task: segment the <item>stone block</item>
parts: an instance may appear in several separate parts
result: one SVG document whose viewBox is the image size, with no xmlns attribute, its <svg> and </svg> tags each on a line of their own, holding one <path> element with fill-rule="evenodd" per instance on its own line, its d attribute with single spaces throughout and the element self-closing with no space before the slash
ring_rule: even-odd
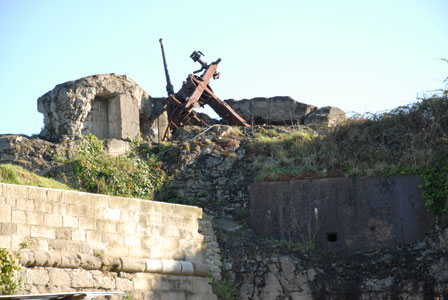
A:
<svg viewBox="0 0 448 300">
<path fill-rule="evenodd" d="M 63 196 L 63 194 L 61 190 L 58 190 L 50 189 L 48 190 L 47 191 L 47 200 L 50 202 L 62 202 Z"/>
<path fill-rule="evenodd" d="M 72 252 L 77 253 L 75 252 L 84 253 L 90 253 L 92 250 L 90 246 L 87 243 L 78 241 L 62 240 L 49 240 L 49 248 L 52 250 L 67 252 Z"/>
<path fill-rule="evenodd" d="M 93 271 L 92 273 L 94 282 L 94 287 L 98 289 L 99 288 L 100 289 L 111 290 L 116 288 L 116 277 L 110 276 L 108 276 L 99 271 L 97 272 Z"/>
<path fill-rule="evenodd" d="M 168 237 L 175 238 L 179 238 L 181 235 L 181 230 L 179 228 L 173 227 L 165 227 L 163 231 L 163 235 Z"/>
<path fill-rule="evenodd" d="M 81 265 L 81 261 L 77 254 L 73 253 L 62 253 L 61 256 L 61 267 L 64 268 L 70 268 L 74 269 L 79 267 Z"/>
<path fill-rule="evenodd" d="M 126 209 L 132 211 L 140 211 L 141 209 L 141 205 L 142 200 L 132 199 L 128 199 L 127 205 Z"/>
<path fill-rule="evenodd" d="M 12 212 L 11 206 L 5 205 L 1 207 L 0 212 L 0 220 L 3 222 L 11 222 L 11 218 Z"/>
<path fill-rule="evenodd" d="M 62 201 L 67 204 L 78 204 L 79 202 L 79 192 L 67 191 L 63 191 L 62 197 L 63 196 Z"/>
<path fill-rule="evenodd" d="M 155 259 L 159 259 L 164 257 L 164 252 L 162 248 L 158 247 L 152 247 L 150 250 L 150 258 Z"/>
<path fill-rule="evenodd" d="M 121 258 L 122 266 L 122 270 L 126 272 L 142 272 L 145 270 L 146 266 L 145 262 L 143 259 L 133 258 L 129 258 L 123 257 Z"/>
<path fill-rule="evenodd" d="M 160 259 L 144 259 L 146 267 L 145 270 L 147 272 L 154 273 L 158 273 L 162 272 L 162 263 Z"/>
<path fill-rule="evenodd" d="M 86 270 L 78 269 L 79 270 L 74 270 L 72 273 L 72 284 L 71 286 L 75 288 L 93 288 L 94 286 L 94 282 L 92 274 Z"/>
<path fill-rule="evenodd" d="M 49 249 L 49 244 L 48 240 L 43 239 L 39 238 L 34 238 L 29 241 L 31 241 L 31 245 L 30 248 L 33 249 L 37 250 L 48 251 Z"/>
<path fill-rule="evenodd" d="M 10 184 L 6 184 L 4 185 L 3 186 L 3 196 L 7 197 L 9 196 L 18 199 L 27 199 L 28 197 L 28 187 L 24 186 Z"/>
<path fill-rule="evenodd" d="M 47 199 L 47 189 L 36 187 L 27 187 L 28 191 L 28 199 L 33 200 L 46 201 Z"/>
<path fill-rule="evenodd" d="M 126 235 L 124 238 L 124 242 L 126 246 L 131 247 L 141 247 L 141 240 L 138 236 L 130 235 Z"/>
<path fill-rule="evenodd" d="M 86 233 L 86 238 L 89 243 L 102 243 L 102 237 L 101 233 L 97 231 L 93 231 L 87 230 Z"/>
<path fill-rule="evenodd" d="M 182 269 L 182 265 L 180 261 L 163 259 L 161 260 L 162 264 L 162 272 L 168 274 L 181 274 Z"/>
<path fill-rule="evenodd" d="M 101 219 L 107 220 L 118 221 L 120 220 L 120 209 L 116 208 L 104 208 L 103 210 L 102 208 L 100 215 Z"/>
<path fill-rule="evenodd" d="M 58 227 L 62 227 L 62 216 L 55 214 L 45 214 L 44 217 L 44 224 L 45 226 Z"/>
<path fill-rule="evenodd" d="M 129 250 L 128 253 L 130 257 L 141 258 L 145 258 L 150 256 L 150 250 L 142 248 L 142 247 L 137 246 L 135 247 L 128 247 Z"/>
<path fill-rule="evenodd" d="M 52 205 L 50 202 L 44 201 L 34 200 L 34 211 L 38 212 L 47 213 L 52 213 Z"/>
<path fill-rule="evenodd" d="M 26 213 L 24 211 L 20 211 L 14 210 L 12 212 L 12 220 L 14 220 L 14 223 L 19 224 L 26 224 Z"/>
<path fill-rule="evenodd" d="M 91 230 L 96 230 L 96 219 L 94 218 L 83 217 L 79 217 L 79 227 L 80 229 Z"/>
<path fill-rule="evenodd" d="M 189 206 L 174 204 L 172 210 L 172 214 L 178 216 L 178 217 L 189 218 L 199 219 L 202 218 L 202 209 L 200 208 Z"/>
<path fill-rule="evenodd" d="M 71 237 L 73 241 L 85 241 L 86 239 L 86 231 L 81 229 L 77 229 L 72 231 L 72 237 Z"/>
<path fill-rule="evenodd" d="M 33 265 L 41 267 L 43 266 L 47 266 L 49 261 L 49 252 L 47 251 L 38 250 L 34 251 L 34 263 Z"/>
<path fill-rule="evenodd" d="M 4 236 L 0 235 L 0 248 L 12 249 L 11 248 L 11 237 L 9 236 Z"/>
<path fill-rule="evenodd" d="M 63 227 L 76 228 L 78 228 L 79 224 L 79 219 L 77 217 L 67 216 L 63 216 Z"/>
<path fill-rule="evenodd" d="M 122 291 L 131 291 L 133 287 L 133 283 L 130 279 L 118 277 L 115 279 L 116 285 L 116 289 Z"/>
<path fill-rule="evenodd" d="M 77 254 L 81 261 L 81 263 L 80 267 L 84 268 L 82 269 L 93 270 L 97 270 L 101 268 L 101 258 L 98 257 L 93 255 L 85 254 Z"/>
<path fill-rule="evenodd" d="M 69 274 L 70 270 L 58 269 L 54 268 L 49 270 L 49 277 L 50 281 L 49 282 L 51 286 L 61 287 L 63 288 L 70 287 L 71 285 L 71 280 Z"/>
<path fill-rule="evenodd" d="M 43 213 L 27 211 L 26 214 L 26 223 L 30 225 L 42 225 L 43 223 Z"/>
<path fill-rule="evenodd" d="M 13 223 L 0 223 L 0 235 L 4 236 L 13 235 L 17 233 L 17 225 Z"/>
<path fill-rule="evenodd" d="M 121 209 L 127 209 L 128 203 L 128 198 L 120 197 L 112 196 L 114 197 L 109 197 L 108 203 L 108 207 L 111 208 L 120 210 Z"/>
<path fill-rule="evenodd" d="M 117 231 L 116 224 L 117 226 L 116 222 L 114 222 L 103 220 L 98 220 L 97 223 L 97 230 L 102 232 L 111 233 L 116 233 Z"/>
<path fill-rule="evenodd" d="M 179 249 L 179 241 L 178 239 L 164 238 L 162 241 L 162 246 L 164 249 L 165 250 L 175 250 Z"/>
<path fill-rule="evenodd" d="M 56 235 L 55 230 L 55 228 L 48 227 L 44 226 L 31 226 L 31 237 L 34 238 L 40 238 L 55 239 Z"/>
<path fill-rule="evenodd" d="M 69 216 L 69 205 L 68 205 L 64 203 L 52 203 L 52 213 L 55 214 L 63 216 Z"/>
<path fill-rule="evenodd" d="M 3 198 L 4 200 L 4 205 L 7 205 L 12 207 L 16 207 L 17 205 L 17 200 L 14 198 L 6 197 L 8 198 Z M 1 200 L 0 202 L 1 204 Z"/>
<path fill-rule="evenodd" d="M 193 275 L 194 273 L 194 267 L 192 263 L 187 261 L 181 261 L 181 273 L 187 275 Z"/>
<path fill-rule="evenodd" d="M 150 216 L 149 217 L 147 223 L 154 225 L 165 225 L 162 221 L 162 215 L 158 213 L 152 213 L 148 215 Z"/>
<path fill-rule="evenodd" d="M 72 236 L 72 229 L 66 228 L 56 228 L 55 233 L 56 231 L 56 239 L 65 240 L 71 240 Z"/>
<path fill-rule="evenodd" d="M 25 282 L 30 285 L 39 286 L 43 286 L 48 285 L 49 281 L 49 275 L 47 270 L 43 268 L 27 268 L 25 272 Z"/>
<path fill-rule="evenodd" d="M 132 222 L 121 222 L 117 223 L 117 232 L 124 235 L 132 235 L 136 233 L 136 223 Z"/>
<path fill-rule="evenodd" d="M 0 183 L 0 197 L 4 196 L 3 195 L 3 188 L 4 184 Z"/>
<path fill-rule="evenodd" d="M 151 290 L 152 284 L 152 279 L 145 277 L 134 277 L 132 281 L 134 290 Z"/>
</svg>

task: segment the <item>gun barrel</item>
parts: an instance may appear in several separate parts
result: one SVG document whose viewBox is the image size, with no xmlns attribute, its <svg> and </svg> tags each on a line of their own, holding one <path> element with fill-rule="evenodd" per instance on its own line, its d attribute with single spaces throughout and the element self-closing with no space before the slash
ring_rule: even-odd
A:
<svg viewBox="0 0 448 300">
<path fill-rule="evenodd" d="M 166 89 L 169 96 L 174 94 L 174 89 L 172 84 L 171 83 L 167 65 L 165 53 L 163 40 L 161 37 L 159 40 L 161 47 L 162 52 L 163 60 L 165 75 L 167 83 Z"/>
</svg>

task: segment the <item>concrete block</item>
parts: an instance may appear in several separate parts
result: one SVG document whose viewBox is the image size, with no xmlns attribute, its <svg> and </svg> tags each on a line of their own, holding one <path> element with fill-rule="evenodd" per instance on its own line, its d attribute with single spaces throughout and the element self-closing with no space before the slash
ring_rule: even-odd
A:
<svg viewBox="0 0 448 300">
<path fill-rule="evenodd" d="M 49 190 L 51 189 L 47 190 L 47 200 L 50 202 L 57 202 L 61 203 L 63 198 L 63 194 L 61 190 Z"/>
<path fill-rule="evenodd" d="M 79 219 L 77 217 L 67 216 L 63 216 L 63 227 L 76 228 L 78 228 L 79 224 Z"/>
<path fill-rule="evenodd" d="M 0 248 L 12 249 L 11 248 L 11 238 L 10 236 L 6 236 L 0 235 Z"/>
<path fill-rule="evenodd" d="M 71 237 L 73 241 L 85 241 L 86 239 L 86 231 L 82 229 L 72 230 L 72 237 Z"/>
<path fill-rule="evenodd" d="M 63 216 L 69 216 L 69 205 L 68 205 L 64 203 L 57 203 L 53 202 L 52 205 L 52 213 L 55 214 Z M 62 196 L 62 191 L 61 194 Z"/>
<path fill-rule="evenodd" d="M 62 216 L 54 214 L 45 214 L 44 217 L 44 224 L 45 226 L 58 227 L 62 227 Z"/>
<path fill-rule="evenodd" d="M 26 211 L 26 223 L 30 225 L 42 225 L 43 223 L 43 213 Z"/>
<path fill-rule="evenodd" d="M 79 202 L 79 192 L 67 191 L 63 191 L 63 195 L 62 193 L 63 199 L 63 203 L 70 204 L 78 204 Z"/>
<path fill-rule="evenodd" d="M 0 207 L 0 220 L 3 222 L 11 222 L 11 218 L 12 212 L 11 206 L 3 205 L 5 206 Z"/>
<path fill-rule="evenodd" d="M 47 189 L 36 187 L 27 187 L 28 191 L 28 199 L 33 200 L 46 201 L 47 199 Z"/>
<path fill-rule="evenodd" d="M 55 228 L 48 227 L 44 226 L 31 226 L 31 237 L 34 238 L 40 238 L 55 239 L 56 235 L 55 230 Z"/>
<path fill-rule="evenodd" d="M 51 286 L 62 287 L 62 288 L 69 287 L 70 287 L 71 283 L 71 280 L 69 274 L 69 270 L 59 269 L 53 268 L 49 270 L 49 282 Z"/>
<path fill-rule="evenodd" d="M 96 230 L 96 219 L 94 218 L 83 217 L 79 217 L 79 228 L 82 229 L 92 230 Z"/>
<path fill-rule="evenodd" d="M 26 224 L 26 213 L 23 211 L 12 210 L 12 220 L 14 220 L 14 223 L 19 224 Z"/>
</svg>

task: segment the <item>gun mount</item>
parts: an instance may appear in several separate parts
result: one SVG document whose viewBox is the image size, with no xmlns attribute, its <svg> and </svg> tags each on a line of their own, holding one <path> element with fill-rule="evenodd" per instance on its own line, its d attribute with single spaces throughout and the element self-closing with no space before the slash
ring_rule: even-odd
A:
<svg viewBox="0 0 448 300">
<path fill-rule="evenodd" d="M 189 75 L 178 92 L 174 94 L 174 89 L 170 81 L 165 55 L 163 40 L 159 40 L 161 46 L 165 72 L 167 82 L 168 102 L 167 109 L 169 125 L 164 135 L 162 140 L 166 139 L 168 134 L 185 125 L 198 125 L 205 126 L 209 125 L 195 116 L 192 112 L 194 108 L 208 104 L 227 124 L 237 126 L 251 126 L 227 104 L 216 96 L 209 85 L 211 79 L 218 79 L 220 74 L 217 70 L 218 65 L 221 61 L 220 57 L 214 62 L 208 64 L 200 58 L 205 55 L 200 51 L 194 51 L 190 56 L 194 62 L 198 62 L 202 68 Z M 202 75 L 194 75 L 202 72 Z"/>
</svg>

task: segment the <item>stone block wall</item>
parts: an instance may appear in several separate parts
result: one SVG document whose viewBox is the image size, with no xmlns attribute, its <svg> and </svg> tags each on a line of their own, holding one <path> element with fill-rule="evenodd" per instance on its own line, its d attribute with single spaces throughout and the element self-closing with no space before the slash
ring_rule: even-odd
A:
<svg viewBox="0 0 448 300">
<path fill-rule="evenodd" d="M 174 297 L 173 299 L 214 299 L 207 276 L 211 273 L 220 276 L 215 267 L 212 271 L 206 263 L 214 262 L 219 265 L 219 251 L 207 251 L 207 240 L 213 241 L 213 230 L 205 230 L 206 234 L 199 233 L 199 220 L 204 228 L 211 227 L 210 220 L 202 220 L 202 212 L 201 208 L 159 202 L 69 191 L 4 184 L 0 184 L 0 247 L 17 250 L 19 243 L 30 240 L 32 245 L 21 253 L 21 263 L 27 267 L 24 272 L 25 292 L 53 292 L 77 290 L 122 290 L 133 294 L 137 300 L 150 294 L 156 297 Z"/>
</svg>

